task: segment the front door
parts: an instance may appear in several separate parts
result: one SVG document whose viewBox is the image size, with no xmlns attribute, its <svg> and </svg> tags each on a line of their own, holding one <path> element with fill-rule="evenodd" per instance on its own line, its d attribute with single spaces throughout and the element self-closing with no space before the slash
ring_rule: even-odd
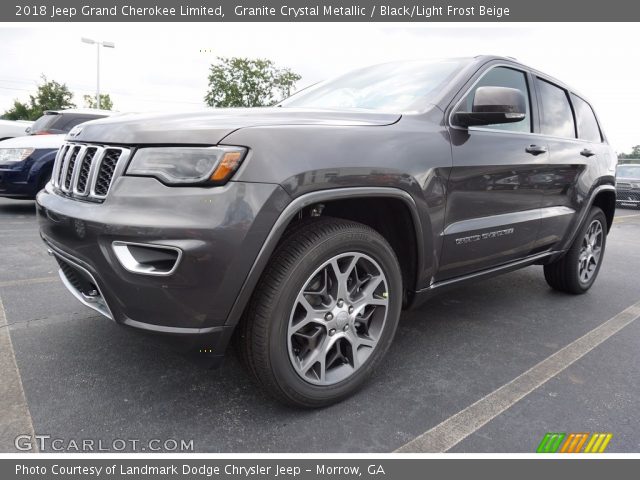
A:
<svg viewBox="0 0 640 480">
<path fill-rule="evenodd" d="M 499 86 L 519 89 L 528 100 L 526 118 L 520 122 L 486 127 L 472 127 L 465 129 L 450 127 L 453 163 L 448 182 L 445 224 L 442 255 L 437 280 L 453 278 L 500 265 L 533 253 L 540 223 L 540 210 L 542 199 L 540 168 L 548 162 L 548 146 L 541 136 L 533 134 L 533 107 L 529 76 L 526 72 L 506 66 L 496 66 L 488 69 L 464 97 L 457 109 L 470 111 L 476 88 L 483 86 Z"/>
</svg>

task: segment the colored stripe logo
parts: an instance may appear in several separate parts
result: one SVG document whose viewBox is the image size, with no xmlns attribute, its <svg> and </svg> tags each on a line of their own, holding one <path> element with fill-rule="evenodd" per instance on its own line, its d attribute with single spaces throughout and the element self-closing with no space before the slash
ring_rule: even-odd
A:
<svg viewBox="0 0 640 480">
<path fill-rule="evenodd" d="M 536 451 L 538 453 L 603 453 L 607 447 L 613 435 L 610 433 L 590 433 L 586 432 L 576 433 L 564 433 L 550 432 L 545 434 Z"/>
</svg>

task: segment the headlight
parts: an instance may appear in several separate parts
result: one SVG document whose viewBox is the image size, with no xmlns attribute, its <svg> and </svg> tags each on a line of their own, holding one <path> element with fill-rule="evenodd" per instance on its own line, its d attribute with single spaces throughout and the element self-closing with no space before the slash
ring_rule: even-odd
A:
<svg viewBox="0 0 640 480">
<path fill-rule="evenodd" d="M 241 163 L 246 153 L 246 148 L 221 146 L 222 147 L 155 147 L 141 148 L 136 151 L 127 169 L 126 174 L 136 176 L 149 176 L 154 177 L 167 184 L 189 185 L 200 184 L 222 184 L 229 180 Z"/>
<path fill-rule="evenodd" d="M 32 148 L 0 148 L 0 164 L 5 163 L 15 162 L 19 162 L 26 159 L 33 153 L 34 149 Z"/>
</svg>

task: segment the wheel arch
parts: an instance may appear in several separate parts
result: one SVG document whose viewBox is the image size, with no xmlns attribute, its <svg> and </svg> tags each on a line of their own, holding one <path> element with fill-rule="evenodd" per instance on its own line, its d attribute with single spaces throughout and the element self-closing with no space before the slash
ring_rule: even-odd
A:
<svg viewBox="0 0 640 480">
<path fill-rule="evenodd" d="M 608 189 L 604 189 L 596 193 L 591 205 L 599 207 L 604 212 L 607 222 L 607 231 L 610 231 L 613 223 L 613 219 L 615 214 L 616 202 L 616 194 L 615 190 Z"/>
<path fill-rule="evenodd" d="M 352 215 L 336 214 L 340 210 L 334 207 L 340 202 L 354 202 L 375 199 L 399 202 L 403 206 L 411 221 L 413 232 L 412 238 L 415 249 L 415 274 L 409 277 L 415 280 L 424 261 L 423 249 L 419 247 L 424 244 L 424 234 L 416 203 L 412 196 L 404 190 L 393 187 L 349 187 L 311 192 L 296 198 L 284 209 L 272 227 L 255 260 L 246 278 L 227 318 L 225 325 L 230 326 L 237 325 L 254 290 L 272 254 L 290 226 L 301 215 L 304 210 L 319 204 L 325 205 L 330 204 L 329 211 L 334 216 L 361 222 L 367 224 L 371 223 L 356 218 Z M 398 258 L 407 267 L 410 258 L 401 253 Z M 398 255 L 397 245 L 399 237 L 391 238 L 390 243 Z M 415 284 L 409 285 L 411 289 L 415 288 Z M 403 282 L 406 274 L 403 273 Z M 388 240 L 384 233 L 380 232 Z"/>
</svg>

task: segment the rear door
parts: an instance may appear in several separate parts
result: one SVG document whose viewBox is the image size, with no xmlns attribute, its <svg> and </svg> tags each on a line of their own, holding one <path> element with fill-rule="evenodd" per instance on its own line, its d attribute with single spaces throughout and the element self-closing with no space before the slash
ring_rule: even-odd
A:
<svg viewBox="0 0 640 480">
<path fill-rule="evenodd" d="M 598 123 L 592 109 L 586 101 L 564 88 L 544 78 L 536 77 L 535 81 L 540 111 L 540 130 L 549 145 L 550 156 L 544 174 L 548 179 L 542 186 L 543 195 L 542 206 L 546 214 L 542 216 L 540 232 L 536 247 L 544 250 L 553 249 L 569 232 L 577 218 L 583 201 L 595 179 L 590 177 L 599 169 L 588 167 L 594 165 L 607 154 Z"/>
<path fill-rule="evenodd" d="M 515 66 L 495 65 L 482 72 L 452 110 L 470 111 L 476 89 L 481 86 L 499 86 L 519 89 L 528 100 L 527 115 L 523 121 L 509 124 L 464 129 L 450 126 L 453 162 L 447 188 L 447 202 L 442 257 L 437 280 L 452 278 L 503 264 L 530 255 L 534 249 L 540 223 L 540 209 L 542 198 L 540 169 L 548 162 L 548 146 L 544 139 L 534 133 L 536 121 L 537 103 L 534 99 L 530 73 Z"/>
</svg>

